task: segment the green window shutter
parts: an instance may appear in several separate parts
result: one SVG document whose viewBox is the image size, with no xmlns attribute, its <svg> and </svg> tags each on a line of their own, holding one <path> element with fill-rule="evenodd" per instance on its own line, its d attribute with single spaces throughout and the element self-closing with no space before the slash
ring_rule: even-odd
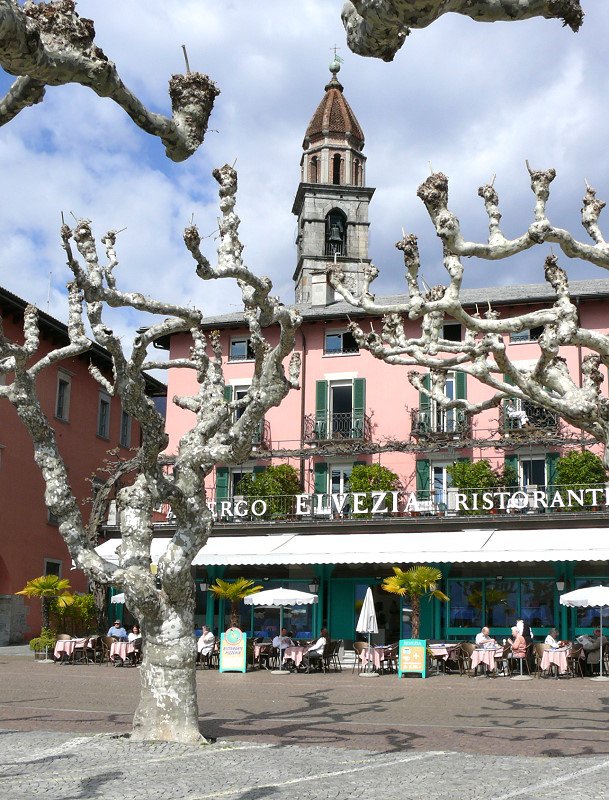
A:
<svg viewBox="0 0 609 800">
<path fill-rule="evenodd" d="M 216 467 L 216 500 L 226 499 L 228 497 L 229 475 L 229 467 Z"/>
<path fill-rule="evenodd" d="M 328 381 L 318 380 L 316 383 L 316 402 L 315 425 L 315 435 L 317 439 L 327 439 L 328 421 Z"/>
<path fill-rule="evenodd" d="M 416 492 L 418 500 L 428 500 L 430 492 L 430 461 L 427 459 L 418 459 L 416 462 Z"/>
<path fill-rule="evenodd" d="M 419 430 L 423 432 L 432 430 L 430 414 L 430 400 L 429 396 L 420 391 L 419 394 Z M 423 387 L 429 390 L 431 381 L 431 377 L 429 373 L 422 376 Z"/>
<path fill-rule="evenodd" d="M 456 399 L 466 399 L 467 395 L 467 373 L 460 371 L 455 371 L 455 395 Z"/>
<path fill-rule="evenodd" d="M 547 491 L 553 490 L 556 484 L 557 472 L 557 462 L 560 457 L 560 453 L 556 452 L 547 453 L 546 458 L 546 481 L 547 485 L 546 487 Z"/>
<path fill-rule="evenodd" d="M 224 389 L 224 398 L 226 402 L 231 402 L 233 398 L 233 387 L 229 385 L 227 385 Z"/>
<path fill-rule="evenodd" d="M 266 470 L 266 466 L 260 465 L 255 465 L 253 468 L 253 474 L 256 475 L 261 473 L 265 471 Z"/>
<path fill-rule="evenodd" d="M 353 467 L 360 466 L 365 466 L 367 462 L 363 461 L 356 461 L 353 463 Z"/>
<path fill-rule="evenodd" d="M 504 463 L 505 467 L 510 467 L 514 469 L 518 478 L 518 483 L 520 483 L 519 462 L 518 456 L 514 454 L 504 456 Z"/>
<path fill-rule="evenodd" d="M 314 465 L 314 486 L 316 494 L 325 494 L 328 490 L 328 465 L 324 462 L 319 462 Z"/>
<path fill-rule="evenodd" d="M 358 378 L 353 380 L 353 407 L 352 438 L 363 438 L 364 434 L 365 393 L 365 379 Z"/>
</svg>

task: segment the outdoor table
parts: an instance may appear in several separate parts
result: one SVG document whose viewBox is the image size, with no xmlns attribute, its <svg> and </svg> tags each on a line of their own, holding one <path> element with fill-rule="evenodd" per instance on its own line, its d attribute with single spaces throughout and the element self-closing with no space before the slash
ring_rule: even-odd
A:
<svg viewBox="0 0 609 800">
<path fill-rule="evenodd" d="M 73 656 L 77 645 L 84 645 L 88 643 L 88 639 L 85 637 L 81 638 L 76 638 L 65 640 L 58 640 L 55 645 L 54 652 L 54 658 L 61 662 L 66 662 Z"/>
<path fill-rule="evenodd" d="M 308 651 L 308 647 L 302 646 L 289 646 L 283 650 L 283 660 L 291 659 L 296 667 L 300 666 L 302 662 L 304 654 Z"/>
<path fill-rule="evenodd" d="M 568 667 L 567 660 L 570 648 L 564 647 L 559 648 L 552 648 L 543 652 L 541 663 L 541 667 L 542 671 L 551 670 L 553 664 L 557 669 L 556 677 L 567 672 Z"/>
<path fill-rule="evenodd" d="M 445 662 L 449 660 L 453 661 L 457 661 L 458 657 L 456 653 L 460 648 L 460 643 L 430 643 L 428 646 L 432 657 L 435 661 L 438 674 L 440 672 L 439 661 L 442 660 Z"/>
<path fill-rule="evenodd" d="M 502 655 L 504 649 L 501 645 L 497 647 L 489 648 L 476 648 L 471 655 L 471 667 L 474 672 L 480 664 L 485 664 L 489 670 L 494 671 L 496 667 L 495 659 Z"/>
<path fill-rule="evenodd" d="M 382 669 L 382 664 L 385 660 L 385 656 L 387 651 L 391 650 L 391 646 L 384 646 L 378 645 L 373 647 L 362 650 L 360 657 L 364 666 L 366 666 L 368 662 L 372 663 L 375 669 L 380 670 Z"/>
<path fill-rule="evenodd" d="M 111 645 L 109 659 L 114 662 L 117 657 L 121 659 L 124 663 L 127 659 L 127 656 L 135 651 L 133 644 L 129 642 L 115 642 Z"/>
</svg>

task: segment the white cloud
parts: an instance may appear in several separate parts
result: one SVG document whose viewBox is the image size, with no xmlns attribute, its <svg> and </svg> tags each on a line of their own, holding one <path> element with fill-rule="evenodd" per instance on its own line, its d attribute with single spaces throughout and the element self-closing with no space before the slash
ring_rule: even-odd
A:
<svg viewBox="0 0 609 800">
<path fill-rule="evenodd" d="M 79 12 L 96 20 L 97 42 L 117 65 L 125 83 L 155 110 L 169 113 L 167 82 L 172 72 L 183 71 L 182 43 L 187 45 L 191 68 L 209 72 L 221 89 L 203 148 L 184 164 L 173 164 L 164 157 L 162 143 L 137 129 L 117 106 L 80 87 L 51 88 L 43 104 L 27 110 L 0 131 L 0 167 L 5 195 L 0 216 L 0 284 L 46 308 L 49 275 L 52 271 L 50 310 L 65 319 L 62 289 L 69 277 L 58 236 L 60 210 L 92 218 L 95 231 L 126 227 L 118 242 L 121 285 L 173 300 L 199 304 L 210 314 L 238 308 L 238 290 L 200 284 L 180 235 L 193 213 L 203 235 L 216 229 L 216 186 L 210 174 L 213 167 L 236 160 L 239 173 L 238 211 L 247 264 L 271 276 L 277 291 L 288 303 L 293 297 L 292 276 L 295 264 L 293 199 L 298 183 L 302 138 L 308 122 L 322 96 L 333 43 L 345 60 L 340 76 L 347 97 L 365 131 L 369 183 L 377 188 L 371 207 L 371 257 L 382 268 L 376 291 L 404 291 L 401 256 L 393 247 L 403 227 L 419 234 L 427 281 L 442 280 L 441 250 L 415 189 L 429 171 L 429 162 L 449 175 L 451 204 L 468 236 L 484 237 L 486 220 L 476 188 L 496 172 L 506 233 L 515 236 L 529 223 L 532 201 L 524 159 L 539 167 L 557 167 L 550 208 L 554 219 L 577 233 L 584 176 L 609 200 L 606 106 L 609 84 L 605 43 L 609 37 L 609 13 L 599 4 L 590 3 L 583 28 L 576 36 L 553 20 L 484 25 L 450 14 L 426 30 L 413 32 L 392 64 L 356 57 L 346 50 L 338 2 L 307 0 L 294 8 L 276 0 L 260 4 L 239 0 L 222 3 L 194 0 L 171 4 L 157 0 L 106 1 L 80 0 Z M 527 254 L 505 270 L 493 264 L 467 263 L 467 285 L 485 285 L 541 279 L 541 252 Z M 570 268 L 575 277 L 597 274 L 592 267 L 577 264 Z M 213 257 L 213 238 L 205 239 L 205 254 Z"/>
</svg>

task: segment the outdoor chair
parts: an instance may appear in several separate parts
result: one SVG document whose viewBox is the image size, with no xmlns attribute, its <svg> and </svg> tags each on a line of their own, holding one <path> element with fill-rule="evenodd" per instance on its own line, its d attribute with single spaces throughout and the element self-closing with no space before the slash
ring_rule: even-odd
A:
<svg viewBox="0 0 609 800">
<path fill-rule="evenodd" d="M 364 665 L 362 658 L 363 651 L 367 650 L 368 646 L 366 642 L 359 642 L 357 641 L 353 643 L 354 655 L 354 660 L 352 668 L 352 673 L 357 669 L 358 673 L 361 672 Z"/>
<path fill-rule="evenodd" d="M 464 642 L 461 646 L 461 656 L 462 674 L 471 674 L 472 655 L 475 649 L 475 644 L 468 642 Z"/>
<path fill-rule="evenodd" d="M 495 662 L 497 673 L 509 677 L 513 676 L 510 667 L 511 644 L 507 643 L 503 647 L 503 651 L 500 657 L 495 658 Z"/>
<path fill-rule="evenodd" d="M 535 661 L 535 673 L 537 677 L 541 677 L 543 673 L 541 666 L 542 661 L 544 653 L 548 647 L 541 642 L 533 643 L 533 650 Z"/>
<path fill-rule="evenodd" d="M 528 644 L 526 650 L 525 655 L 521 656 L 515 656 L 513 652 L 509 655 L 508 664 L 512 671 L 520 671 L 522 667 L 523 674 L 526 668 L 526 674 L 530 675 L 530 655 L 533 651 L 533 642 Z"/>
<path fill-rule="evenodd" d="M 575 678 L 579 673 L 580 678 L 584 678 L 584 668 L 583 647 L 580 645 L 574 645 L 571 649 L 567 656 L 568 673 Z"/>
<path fill-rule="evenodd" d="M 390 672 L 388 673 L 393 673 L 397 671 L 397 664 L 398 644 L 394 643 L 386 647 L 383 654 L 383 659 L 381 663 L 381 673 Z"/>
<path fill-rule="evenodd" d="M 451 647 L 449 651 L 449 656 L 444 663 L 444 669 L 445 673 L 450 673 L 456 669 L 459 670 L 460 675 L 464 675 L 462 649 L 462 643 L 456 643 L 456 645 Z"/>
<path fill-rule="evenodd" d="M 134 649 L 133 653 L 129 654 L 129 657 L 134 666 L 141 663 L 142 657 L 142 647 L 143 641 L 141 637 L 140 637 L 133 640 L 132 643 Z"/>
<path fill-rule="evenodd" d="M 324 661 L 326 662 L 327 670 L 333 669 L 336 671 L 342 671 L 342 665 L 340 661 L 339 653 L 340 649 L 343 644 L 343 640 L 338 640 L 331 643 L 331 648 L 327 656 L 324 654 Z"/>
<path fill-rule="evenodd" d="M 105 636 L 100 637 L 102 651 L 101 655 L 100 664 L 105 662 L 107 666 L 110 662 L 110 651 L 111 647 L 114 642 L 118 641 L 115 637 Z"/>
<path fill-rule="evenodd" d="M 95 648 L 94 650 L 95 641 L 91 642 L 91 637 L 84 637 L 78 641 L 77 640 L 71 659 L 72 663 L 86 663 L 84 664 L 94 663 L 95 659 Z"/>
</svg>

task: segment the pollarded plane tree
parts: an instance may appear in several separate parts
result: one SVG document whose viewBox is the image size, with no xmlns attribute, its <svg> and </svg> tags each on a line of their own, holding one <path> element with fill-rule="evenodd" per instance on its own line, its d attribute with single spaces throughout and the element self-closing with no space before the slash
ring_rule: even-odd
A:
<svg viewBox="0 0 609 800">
<path fill-rule="evenodd" d="M 463 308 L 460 296 L 464 268 L 462 258 L 475 257 L 491 261 L 508 258 L 545 243 L 555 244 L 569 259 L 581 259 L 609 270 L 609 246 L 599 226 L 599 216 L 605 204 L 588 184 L 583 200 L 582 223 L 593 242 L 580 242 L 565 230 L 554 226 L 547 217 L 546 206 L 555 170 L 533 170 L 527 165 L 535 198 L 534 219 L 524 233 L 515 239 L 507 239 L 501 231 L 498 195 L 492 183 L 481 187 L 477 193 L 483 199 L 489 222 L 488 242 L 467 242 L 462 235 L 459 221 L 448 205 L 448 179 L 441 173 L 432 174 L 416 192 L 424 204 L 443 246 L 443 262 L 449 278 L 446 285 L 419 288 L 420 259 L 416 235 L 405 235 L 395 246 L 403 251 L 409 295 L 405 302 L 378 302 L 369 289 L 379 270 L 373 265 L 365 268 L 362 290 L 357 296 L 346 287 L 339 266 L 328 265 L 330 282 L 347 302 L 383 319 L 381 329 L 366 332 L 355 322 L 350 327 L 360 347 L 389 364 L 429 368 L 431 377 L 428 383 L 421 371 L 409 371 L 409 382 L 443 409 L 459 408 L 474 414 L 498 406 L 509 397 L 531 402 L 550 411 L 587 433 L 604 446 L 605 462 L 609 466 L 609 400 L 603 395 L 601 366 L 609 367 L 609 335 L 580 327 L 577 307 L 570 297 L 567 275 L 554 253 L 545 257 L 545 278 L 556 294 L 551 307 L 512 316 L 502 316 L 489 305 L 487 312 L 470 314 Z M 447 372 L 457 369 L 466 373 L 492 389 L 493 393 L 481 403 L 447 399 L 444 389 Z M 531 369 L 518 365 L 508 356 L 505 339 L 506 335 L 533 328 L 544 328 L 538 340 L 539 355 Z M 582 361 L 581 382 L 570 374 L 560 348 L 575 346 L 587 352 Z M 445 316 L 454 318 L 464 326 L 464 341 L 456 342 L 442 338 Z M 404 318 L 421 321 L 420 336 L 407 336 Z"/>
<path fill-rule="evenodd" d="M 74 83 L 91 88 L 98 96 L 110 98 L 125 110 L 138 127 L 162 140 L 169 158 L 177 162 L 184 160 L 194 153 L 204 139 L 208 121 L 218 89 L 208 76 L 189 70 L 187 61 L 187 74 L 174 74 L 168 83 L 173 115 L 168 117 L 150 111 L 124 84 L 115 65 L 94 42 L 95 33 L 93 20 L 82 18 L 76 13 L 74 0 L 53 0 L 49 2 L 33 2 L 29 0 L 22 5 L 15 0 L 0 0 L 0 67 L 17 78 L 5 96 L 0 101 L 0 126 L 6 124 L 22 110 L 43 101 L 46 86 L 59 86 Z"/>
<path fill-rule="evenodd" d="M 34 442 L 34 457 L 45 481 L 45 503 L 56 518 L 75 565 L 96 581 L 123 589 L 127 605 L 140 622 L 145 644 L 141 675 L 141 697 L 134 719 L 134 738 L 190 742 L 200 740 L 195 684 L 194 591 L 190 565 L 210 533 L 214 518 L 206 503 L 204 480 L 216 463 L 240 464 L 250 456 L 254 434 L 267 409 L 279 404 L 291 388 L 298 386 L 299 358 L 292 350 L 301 317 L 270 295 L 271 281 L 255 276 L 242 262 L 235 203 L 238 178 L 234 169 L 226 165 L 213 173 L 220 186 L 221 216 L 217 265 L 212 266 L 200 250 L 200 237 L 195 225 L 185 229 L 184 240 L 202 280 L 234 279 L 240 287 L 255 358 L 252 381 L 246 396 L 236 401 L 226 402 L 219 333 L 201 333 L 202 312 L 117 289 L 116 233 L 111 231 L 103 237 L 104 258 L 99 257 L 90 222 L 81 219 L 72 230 L 65 224 L 60 232 L 73 278 L 69 286 L 69 345 L 38 356 L 39 334 L 36 308 L 26 308 L 22 343 L 8 341 L 0 330 L 0 371 L 7 383 L 0 386 L 0 397 L 11 402 Z M 96 554 L 79 506 L 70 489 L 67 472 L 53 430 L 36 395 L 36 377 L 63 359 L 85 354 L 91 344 L 85 333 L 85 314 L 94 340 L 112 355 L 113 373 L 109 380 L 92 364 L 89 372 L 109 394 L 119 398 L 123 409 L 140 423 L 142 442 L 131 466 L 136 467 L 134 480 L 116 493 L 122 539 L 115 565 Z M 199 387 L 195 395 L 174 397 L 173 402 L 192 413 L 192 425 L 181 439 L 167 471 L 165 422 L 145 393 L 144 370 L 171 368 L 193 370 Z M 104 316 L 107 308 L 126 308 L 159 316 L 162 320 L 137 331 L 130 353 Z M 170 504 L 177 528 L 158 564 L 157 576 L 151 574 L 152 515 L 158 504 Z M 161 362 L 148 358 L 148 349 L 159 339 L 181 332 L 189 332 L 193 343 L 188 357 Z M 276 344 L 271 345 L 264 334 L 269 325 L 280 332 Z"/>
<path fill-rule="evenodd" d="M 412 29 L 425 28 L 447 13 L 452 12 L 465 15 L 477 21 L 487 22 L 523 20 L 538 17 L 560 20 L 574 31 L 578 30 L 582 23 L 584 15 L 579 0 L 347 0 L 343 6 L 342 15 L 343 24 L 347 33 L 347 43 L 351 50 L 359 55 L 377 57 L 390 62 Z"/>
</svg>

